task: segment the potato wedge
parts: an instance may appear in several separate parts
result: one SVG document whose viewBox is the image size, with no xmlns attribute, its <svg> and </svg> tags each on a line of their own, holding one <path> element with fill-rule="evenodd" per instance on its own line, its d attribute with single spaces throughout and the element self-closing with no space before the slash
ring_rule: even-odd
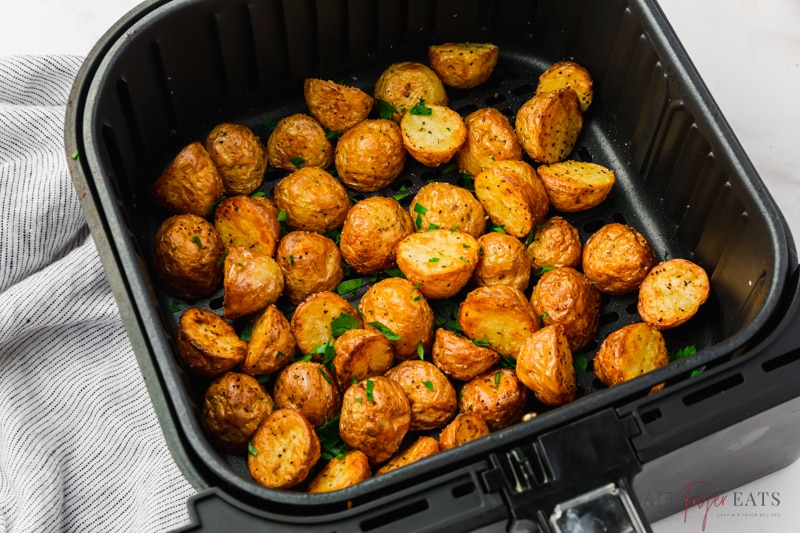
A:
<svg viewBox="0 0 800 533">
<path fill-rule="evenodd" d="M 410 431 L 419 431 L 428 430 L 444 426 L 455 414 L 457 409 L 456 393 L 453 386 L 445 375 L 432 363 L 418 359 L 410 359 L 400 363 L 388 371 L 385 376 L 397 382 L 404 390 L 408 398 L 411 410 Z"/>
<path fill-rule="evenodd" d="M 499 47 L 491 43 L 484 43 L 454 42 L 428 46 L 428 53 L 431 66 L 443 83 L 451 87 L 462 89 L 472 88 L 485 82 L 493 72 L 499 58 Z"/>
<path fill-rule="evenodd" d="M 595 163 L 567 160 L 555 163 L 539 165 L 537 172 L 546 189 L 552 205 L 560 212 L 575 212 L 584 211 L 595 207 L 604 201 L 612 189 L 616 179 L 613 171 L 601 165 Z"/>
<path fill-rule="evenodd" d="M 471 279 L 474 286 L 488 286 L 503 284 L 511 286 L 521 291 L 525 291 L 529 285 L 531 270 L 531 259 L 524 245 L 519 239 L 507 234 L 496 232 L 491 232 L 481 236 L 478 240 L 479 254 L 477 263 Z"/>
<path fill-rule="evenodd" d="M 419 103 L 421 98 L 427 105 L 437 105 L 446 106 L 448 102 L 447 94 L 443 83 L 432 69 L 422 63 L 410 61 L 403 61 L 391 65 L 383 71 L 376 82 L 374 89 L 374 98 L 392 106 L 391 119 L 398 123 L 406 112 Z"/>
<path fill-rule="evenodd" d="M 420 284 L 419 289 L 427 298 L 436 299 L 448 298 L 459 292 L 468 282 L 478 260 L 478 244 L 476 239 L 470 235 L 459 231 L 437 229 L 424 232 L 416 232 L 406 237 L 397 244 L 397 265 L 409 281 L 415 284 Z"/>
<path fill-rule="evenodd" d="M 612 386 L 632 379 L 669 363 L 669 355 L 664 337 L 658 329 L 644 322 L 637 322 L 623 327 L 613 332 L 606 337 L 595 355 L 594 364 L 594 371 L 600 381 L 608 386 Z"/>
<path fill-rule="evenodd" d="M 532 271 L 537 272 L 545 268 L 553 268 L 565 266 L 570 267 L 577 267 L 581 262 L 582 246 L 578 230 L 561 216 L 553 216 L 536 227 L 533 239 L 526 249 L 532 260 Z"/>
<path fill-rule="evenodd" d="M 272 399 L 259 382 L 252 375 L 231 371 L 216 378 L 209 386 L 204 395 L 203 408 L 203 422 L 214 443 L 223 450 L 231 453 L 242 454 L 247 453 L 248 442 L 260 424 L 273 410 Z"/>
<path fill-rule="evenodd" d="M 686 259 L 676 258 L 657 264 L 646 276 L 639 287 L 637 308 L 642 320 L 661 330 L 671 329 L 684 323 L 696 314 L 699 309 L 708 299 L 710 292 L 710 284 L 708 276 L 702 267 Z"/>
<path fill-rule="evenodd" d="M 390 341 L 381 333 L 373 329 L 352 329 L 339 336 L 334 342 L 335 355 L 333 361 L 336 376 L 341 390 L 345 390 L 355 380 L 356 382 L 379 375 L 384 375 L 392 366 L 394 362 L 394 350 Z"/>
<path fill-rule="evenodd" d="M 281 238 L 276 251 L 276 259 L 284 275 L 284 294 L 294 305 L 298 304 L 313 293 L 334 290 L 344 276 L 342 265 L 342 258 L 337 246 L 330 238 L 314 232 L 298 231 L 291 231 Z"/>
<path fill-rule="evenodd" d="M 412 157 L 419 162 L 429 167 L 436 167 L 449 161 L 458 151 L 466 139 L 467 131 L 463 120 L 457 112 L 447 107 L 425 103 L 421 100 L 418 104 L 411 108 L 402 118 L 400 123 L 404 146 Z"/>
<path fill-rule="evenodd" d="M 332 374 L 325 365 L 312 361 L 305 361 L 301 360 L 289 364 L 278 373 L 274 384 L 273 397 L 275 404 L 282 409 L 294 409 L 301 413 L 311 425 L 317 428 L 327 421 L 333 419 L 339 411 L 341 404 L 341 394 L 338 386 Z"/>
<path fill-rule="evenodd" d="M 313 427 L 299 412 L 291 409 L 279 409 L 267 416 L 251 439 L 251 450 L 247 458 L 248 468 L 254 480 L 264 486 L 277 489 L 287 489 L 295 486 L 305 480 L 311 469 L 319 459 L 321 452 L 320 441 Z"/>
<path fill-rule="evenodd" d="M 359 450 L 351 450 L 341 457 L 335 457 L 326 464 L 309 483 L 307 492 L 314 493 L 329 492 L 346 488 L 366 480 L 372 476 L 369 458 Z"/>
<path fill-rule="evenodd" d="M 579 64 L 573 61 L 559 61 L 552 65 L 540 75 L 536 90 L 536 94 L 549 92 L 565 88 L 569 88 L 575 91 L 579 98 L 581 111 L 585 113 L 592 102 L 593 96 L 593 81 L 589 71 Z"/>
<path fill-rule="evenodd" d="M 311 115 L 315 118 L 327 129 L 340 134 L 368 117 L 373 105 L 372 97 L 360 89 L 331 81 L 315 78 L 309 78 L 304 81 L 304 95 L 305 101 Z"/>
<path fill-rule="evenodd" d="M 293 171 L 303 167 L 313 167 L 326 168 L 330 167 L 334 160 L 334 148 L 327 136 L 324 127 L 312 116 L 301 113 L 295 113 L 279 120 L 267 141 L 267 148 L 269 159 L 269 164 L 277 168 Z"/>
<path fill-rule="evenodd" d="M 388 186 L 397 178 L 404 168 L 407 153 L 403 141 L 401 130 L 398 124 L 390 120 L 380 119 L 368 119 L 359 123 L 340 136 L 335 149 L 335 165 L 339 177 L 346 186 L 360 192 L 373 192 Z"/>
<path fill-rule="evenodd" d="M 257 190 L 262 183 L 268 166 L 268 157 L 267 152 L 260 138 L 249 127 L 239 124 L 223 123 L 214 127 L 207 135 L 205 141 L 205 147 L 213 160 L 221 176 L 224 186 L 226 195 L 250 194 Z"/>
<path fill-rule="evenodd" d="M 509 426 L 519 421 L 524 413 L 528 392 L 525 386 L 521 383 L 513 369 L 502 368 L 490 370 L 465 383 L 461 390 L 459 401 L 459 412 L 475 414 L 483 419 L 492 432 Z"/>
<path fill-rule="evenodd" d="M 181 314 L 176 336 L 176 342 L 179 354 L 189 371 L 196 375 L 204 377 L 216 377 L 232 369 L 245 359 L 247 343 L 241 340 L 231 324 L 215 313 L 201 308 L 190 307 Z"/>
<path fill-rule="evenodd" d="M 466 139 L 456 155 L 456 159 L 460 172 L 474 176 L 484 169 L 486 165 L 493 161 L 506 160 L 522 160 L 522 149 L 514 129 L 509 120 L 503 113 L 494 108 L 486 107 L 477 110 L 469 114 L 464 120 L 467 131 Z"/>
<path fill-rule="evenodd" d="M 234 319 L 253 314 L 262 310 L 268 305 L 276 302 L 283 292 L 284 282 L 283 274 L 277 262 L 271 257 L 267 255 L 242 246 L 233 245 L 228 247 L 224 262 L 223 292 L 223 317 L 230 319 Z"/>
<path fill-rule="evenodd" d="M 222 178 L 207 150 L 200 142 L 196 141 L 184 147 L 175 157 L 161 175 L 151 187 L 150 192 L 152 198 L 159 205 L 176 214 L 192 214 L 203 217 L 212 216 L 214 204 L 223 196 L 225 191 Z"/>
<path fill-rule="evenodd" d="M 483 418 L 470 412 L 465 413 L 459 413 L 441 432 L 439 438 L 439 445 L 440 451 L 445 451 L 479 438 L 490 434 L 490 430 Z"/>
<path fill-rule="evenodd" d="M 444 328 L 437 328 L 432 349 L 432 361 L 443 373 L 452 378 L 461 381 L 467 381 L 485 372 L 499 362 L 499 354 L 489 348 L 477 345 L 468 339 Z"/>
<path fill-rule="evenodd" d="M 376 471 L 376 475 L 384 474 L 402 467 L 413 463 L 431 456 L 439 452 L 439 443 L 435 438 L 428 436 L 421 436 L 403 451 L 397 454 L 390 459 Z"/>
<path fill-rule="evenodd" d="M 577 389 L 576 380 L 576 371 L 573 365 L 572 351 L 563 325 L 559 324 L 546 326 L 535 332 L 527 339 L 518 356 L 515 370 L 518 378 L 525 386 L 533 392 L 537 400 L 547 405 L 557 406 L 572 402 L 575 398 Z"/>
<path fill-rule="evenodd" d="M 350 319 L 356 323 L 358 328 L 363 327 L 363 321 L 357 310 L 345 299 L 337 293 L 330 291 L 321 291 L 310 295 L 297 305 L 291 319 L 291 326 L 299 351 L 304 354 L 311 354 L 322 344 L 333 342 L 336 337 L 333 332 L 332 322 L 344 314 L 349 315 Z M 315 360 L 322 361 L 322 356 L 315 354 Z"/>
<path fill-rule="evenodd" d="M 276 208 L 285 212 L 287 226 L 291 229 L 324 233 L 342 226 L 346 215 L 351 206 L 351 201 L 343 184 L 326 171 L 316 167 L 304 167 L 293 172 L 278 182 L 273 193 Z"/>
<path fill-rule="evenodd" d="M 524 161 L 506 160 L 508 161 L 495 161 L 486 165 L 474 178 L 475 194 L 489 217 L 494 224 L 502 226 L 505 232 L 517 238 L 522 238 L 529 234 L 536 224 L 544 218 L 549 209 L 549 199 L 546 191 L 534 168 Z"/>
<path fill-rule="evenodd" d="M 444 182 L 433 182 L 423 185 L 414 197 L 409 207 L 409 212 L 418 231 L 426 232 L 432 229 L 441 229 L 464 232 L 476 238 L 480 237 L 484 233 L 486 218 L 482 205 L 471 192 L 464 188 Z"/>
<path fill-rule="evenodd" d="M 244 195 L 238 195 L 224 199 L 217 207 L 215 212 L 214 225 L 220 236 L 225 246 L 239 245 L 273 257 L 280 237 L 280 224 L 278 220 L 278 211 L 269 199 L 262 197 L 252 197 Z"/>
<path fill-rule="evenodd" d="M 251 337 L 246 349 L 246 357 L 242 363 L 242 371 L 254 375 L 261 375 L 270 374 L 286 366 L 294 356 L 296 352 L 296 343 L 289 323 L 284 314 L 274 305 L 269 305 L 254 321 L 251 332 Z"/>
<path fill-rule="evenodd" d="M 626 294 L 637 290 L 648 273 L 657 261 L 656 257 L 647 239 L 633 227 L 618 223 L 609 223 L 600 228 L 587 239 L 582 251 L 582 265 L 584 274 L 604 293 L 614 295 Z"/>
<path fill-rule="evenodd" d="M 578 95 L 574 90 L 567 88 L 535 95 L 521 106 L 516 115 L 515 130 L 524 150 L 534 161 L 542 163 L 552 163 L 566 159 L 572 151 L 583 126 L 583 118 Z"/>
</svg>

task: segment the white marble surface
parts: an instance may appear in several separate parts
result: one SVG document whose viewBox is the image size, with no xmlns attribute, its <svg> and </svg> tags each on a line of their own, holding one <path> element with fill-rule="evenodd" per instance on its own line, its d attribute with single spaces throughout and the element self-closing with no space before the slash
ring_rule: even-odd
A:
<svg viewBox="0 0 800 533">
<path fill-rule="evenodd" d="M 800 85 L 800 2 L 793 0 L 661 0 L 662 8 L 745 149 L 786 217 L 795 236 L 800 238 L 800 171 L 795 157 L 800 151 L 800 107 L 797 96 Z M 0 56 L 20 54 L 67 54 L 86 55 L 105 30 L 138 2 L 134 0 L 24 0 L 4 3 L 0 20 Z M 798 463 L 740 488 L 745 493 L 778 492 L 781 506 L 767 510 L 780 516 L 726 516 L 723 509 L 711 509 L 704 531 L 710 533 L 797 532 L 800 527 L 800 467 Z M 656 533 L 702 532 L 702 510 L 692 510 L 685 519 L 682 513 L 656 523 L 652 527 Z"/>
</svg>

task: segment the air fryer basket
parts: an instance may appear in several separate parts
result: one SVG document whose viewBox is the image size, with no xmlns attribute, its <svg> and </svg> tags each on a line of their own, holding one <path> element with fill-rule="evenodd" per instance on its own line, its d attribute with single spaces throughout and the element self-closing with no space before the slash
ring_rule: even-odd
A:
<svg viewBox="0 0 800 533">
<path fill-rule="evenodd" d="M 588 420 L 599 430 L 620 426 L 620 437 L 599 438 L 589 450 L 561 438 L 551 440 L 567 460 L 613 477 L 628 467 L 629 441 L 640 429 L 609 416 L 610 410 L 645 398 L 653 385 L 685 386 L 693 369 L 728 365 L 766 337 L 797 260 L 781 216 L 659 11 L 653 0 L 561 0 L 557 1 L 465 0 L 156 0 L 145 2 L 117 23 L 93 50 L 77 79 L 67 115 L 67 152 L 79 151 L 80 159 L 70 162 L 72 174 L 141 366 L 175 456 L 200 488 L 216 487 L 223 498 L 276 522 L 312 525 L 376 509 L 432 485 L 450 487 L 447 501 L 464 509 L 464 528 L 474 513 L 492 518 L 497 501 L 476 487 L 491 487 L 496 476 L 514 477 L 507 464 L 498 465 L 494 457 L 502 451 L 528 447 L 535 458 L 553 430 Z M 147 189 L 179 150 L 223 121 L 245 123 L 266 141 L 269 121 L 303 110 L 302 80 L 311 76 L 345 81 L 370 93 L 379 73 L 394 60 L 427 61 L 426 45 L 450 41 L 496 42 L 502 57 L 489 82 L 470 91 L 448 90 L 452 107 L 464 115 L 482 106 L 496 107 L 512 119 L 517 108 L 533 94 L 539 73 L 556 60 L 573 59 L 587 67 L 595 81 L 595 97 L 573 158 L 596 161 L 615 170 L 618 182 L 607 201 L 591 211 L 567 216 L 585 238 L 603 224 L 614 221 L 630 224 L 645 234 L 661 258 L 688 257 L 707 269 L 712 282 L 711 299 L 689 323 L 665 334 L 670 350 L 693 344 L 700 350 L 694 355 L 612 389 L 600 385 L 590 369 L 578 375 L 579 399 L 555 411 L 533 404 L 540 416 L 459 448 L 333 494 L 313 495 L 268 489 L 250 480 L 243 458 L 220 455 L 205 439 L 197 408 L 204 388 L 178 364 L 173 338 L 180 312 L 188 306 L 163 293 L 153 282 L 149 265 L 151 239 L 165 215 L 148 200 Z M 599 338 L 638 319 L 634 295 L 604 299 Z M 405 187 L 412 193 L 431 178 L 460 182 L 462 176 L 424 167 L 409 160 L 402 177 L 389 188 L 390 195 Z M 539 486 L 558 476 L 551 465 L 532 468 Z M 267 193 L 284 172 L 270 169 L 261 190 Z M 194 304 L 219 309 L 221 292 Z M 504 474 L 477 476 L 475 464 Z M 585 354 L 590 361 L 597 346 L 595 342 Z"/>
</svg>

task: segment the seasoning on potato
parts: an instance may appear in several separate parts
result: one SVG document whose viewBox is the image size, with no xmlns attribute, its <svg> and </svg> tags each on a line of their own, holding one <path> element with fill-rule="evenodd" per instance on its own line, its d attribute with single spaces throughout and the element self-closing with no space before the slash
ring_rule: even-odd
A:
<svg viewBox="0 0 800 533">
<path fill-rule="evenodd" d="M 647 239 L 633 227 L 618 223 L 609 223 L 599 229 L 589 237 L 583 247 L 582 256 L 582 266 L 584 274 L 604 293 L 614 295 L 626 294 L 637 290 L 647 274 L 656 263 L 657 259 Z"/>
<path fill-rule="evenodd" d="M 215 211 L 214 226 L 219 233 L 224 246 L 239 245 L 273 257 L 280 237 L 280 224 L 278 220 L 278 211 L 270 200 L 264 197 L 253 197 L 245 195 L 238 195 L 224 199 L 217 207 Z"/>
<path fill-rule="evenodd" d="M 553 64 L 539 76 L 536 92 L 538 94 L 559 90 L 565 88 L 569 88 L 575 91 L 579 98 L 581 111 L 585 113 L 592 102 L 593 96 L 593 81 L 589 71 L 579 64 L 573 61 L 560 61 Z"/>
<path fill-rule="evenodd" d="M 530 158 L 539 163 L 552 163 L 566 159 L 572 151 L 583 126 L 583 116 L 581 110 L 579 97 L 575 91 L 569 88 L 536 94 L 521 106 L 515 116 L 515 130 L 524 150 Z"/>
<path fill-rule="evenodd" d="M 391 184 L 400 174 L 404 167 L 407 153 L 404 145 L 400 126 L 391 120 L 381 119 L 368 119 L 359 123 L 341 135 L 336 145 L 334 160 L 338 176 L 346 186 L 360 192 L 374 192 Z"/>
<path fill-rule="evenodd" d="M 318 292 L 334 290 L 344 276 L 341 255 L 337 246 L 330 238 L 314 232 L 300 231 L 291 231 L 281 238 L 276 253 L 276 259 L 284 275 L 285 282 L 284 289 L 285 296 L 294 304 L 298 304 L 311 294 Z"/>
<path fill-rule="evenodd" d="M 285 213 L 287 226 L 291 229 L 324 233 L 342 226 L 351 204 L 347 191 L 340 181 L 323 169 L 315 167 L 304 167 L 291 173 L 276 184 L 273 195 L 276 208 Z"/>
<path fill-rule="evenodd" d="M 150 192 L 152 198 L 159 205 L 176 214 L 192 214 L 206 218 L 212 214 L 214 205 L 223 195 L 225 190 L 221 175 L 208 152 L 200 142 L 196 141 L 184 147 L 175 157 L 161 175 L 151 187 Z"/>
<path fill-rule="evenodd" d="M 459 401 L 459 412 L 475 414 L 483 419 L 491 431 L 496 431 L 509 426 L 519 421 L 523 414 L 528 395 L 527 388 L 521 383 L 513 369 L 503 368 L 490 370 L 465 383 L 461 390 Z"/>
<path fill-rule="evenodd" d="M 343 489 L 369 479 L 372 474 L 369 459 L 361 450 L 350 450 L 340 457 L 333 457 L 316 475 L 309 483 L 306 491 L 312 493 L 328 492 Z"/>
<path fill-rule="evenodd" d="M 469 339 L 443 328 L 437 328 L 433 345 L 431 350 L 432 361 L 443 373 L 452 378 L 461 381 L 468 381 L 488 370 L 498 363 L 500 358 L 497 352 L 487 347 L 477 345 Z"/>
<path fill-rule="evenodd" d="M 230 320 L 253 314 L 264 309 L 268 305 L 276 302 L 283 292 L 284 284 L 284 277 L 277 262 L 270 256 L 242 246 L 228 246 L 224 261 L 223 292 L 223 315 Z"/>
<path fill-rule="evenodd" d="M 341 389 L 345 389 L 354 381 L 361 381 L 368 378 L 385 374 L 392 366 L 394 362 L 394 348 L 385 335 L 373 329 L 354 328 L 344 332 L 333 343 L 335 354 L 333 360 L 335 374 Z"/>
<path fill-rule="evenodd" d="M 696 314 L 699 309 L 708 299 L 710 292 L 710 282 L 704 269 L 695 263 L 685 259 L 675 258 L 656 265 L 643 280 L 639 288 L 637 308 L 642 320 L 661 330 L 671 329 L 683 324 Z"/>
<path fill-rule="evenodd" d="M 315 118 L 327 129 L 340 134 L 368 117 L 373 105 L 372 97 L 360 89 L 331 81 L 315 78 L 309 78 L 304 81 L 304 93 L 305 101 L 311 115 Z"/>
<path fill-rule="evenodd" d="M 447 43 L 429 46 L 428 53 L 431 66 L 444 84 L 455 88 L 464 89 L 472 88 L 485 82 L 491 75 L 499 59 L 499 47 L 491 43 L 477 43 L 461 42 L 459 43 Z"/>
<path fill-rule="evenodd" d="M 277 489 L 287 489 L 297 485 L 306 479 L 311 469 L 320 458 L 321 448 L 319 439 L 313 427 L 299 412 L 291 409 L 278 409 L 265 418 L 251 439 L 247 460 L 248 468 L 254 480 L 264 486 Z"/>
<path fill-rule="evenodd" d="M 577 389 L 576 380 L 576 372 L 573 362 L 572 351 L 563 325 L 559 324 L 546 326 L 532 334 L 526 341 L 517 357 L 516 372 L 517 376 L 524 385 L 533 392 L 537 400 L 547 405 L 557 406 L 572 402 L 575 398 Z"/>
<path fill-rule="evenodd" d="M 479 256 L 471 281 L 476 286 L 490 286 L 500 284 L 508 285 L 525 292 L 529 284 L 532 261 L 523 243 L 518 239 L 508 234 L 496 232 L 491 232 L 481 236 L 478 240 Z"/>
<path fill-rule="evenodd" d="M 345 299 L 337 293 L 328 290 L 310 294 L 296 306 L 290 322 L 299 351 L 304 354 L 312 354 L 320 360 L 323 358 L 314 352 L 319 346 L 333 342 L 338 335 L 334 335 L 334 321 L 349 320 L 353 328 L 359 328 L 363 326 L 363 321 L 357 310 Z"/>
<path fill-rule="evenodd" d="M 466 139 L 467 131 L 463 120 L 457 112 L 445 106 L 427 104 L 421 99 L 415 106 L 408 110 L 402 118 L 400 123 L 404 146 L 412 157 L 419 162 L 429 167 L 436 167 L 449 161 L 459 150 Z"/>
<path fill-rule="evenodd" d="M 471 192 L 464 188 L 445 182 L 433 181 L 422 186 L 414 196 L 408 210 L 418 231 L 425 232 L 432 229 L 458 230 L 477 238 L 484 233 L 486 218 L 482 205 Z"/>
<path fill-rule="evenodd" d="M 600 381 L 606 385 L 611 386 L 624 382 L 661 367 L 669 363 L 669 355 L 664 337 L 660 331 L 649 324 L 642 322 L 638 322 L 623 327 L 609 334 L 603 341 L 594 358 L 594 371 Z"/>
<path fill-rule="evenodd" d="M 341 406 L 341 394 L 337 383 L 326 366 L 318 362 L 301 360 L 291 363 L 282 369 L 277 375 L 273 391 L 273 399 L 278 408 L 289 408 L 294 409 L 301 413 L 312 426 L 317 427 L 336 416 Z"/>
<path fill-rule="evenodd" d="M 522 160 L 522 148 L 517 137 L 516 133 L 509 120 L 504 114 L 495 108 L 485 107 L 472 112 L 464 120 L 467 131 L 466 139 L 456 155 L 456 160 L 460 171 L 474 176 L 484 169 L 486 165 L 493 161 L 506 160 Z"/>
<path fill-rule="evenodd" d="M 411 61 L 403 61 L 391 65 L 383 71 L 376 82 L 374 89 L 374 96 L 379 106 L 388 104 L 391 110 L 391 119 L 399 123 L 404 114 L 422 100 L 429 105 L 447 106 L 449 100 L 443 83 L 432 69 L 422 63 Z"/>
<path fill-rule="evenodd" d="M 312 116 L 301 113 L 295 113 L 279 120 L 267 141 L 267 148 L 269 159 L 269 164 L 274 167 L 290 171 L 305 167 L 313 167 L 326 168 L 330 167 L 334 159 L 334 149 L 323 126 Z"/>
<path fill-rule="evenodd" d="M 196 307 L 192 307 L 185 310 L 181 315 L 177 330 L 176 339 L 179 355 L 190 372 L 201 377 L 216 377 L 234 368 L 246 358 L 247 343 L 240 339 L 233 326 L 214 312 Z"/>
<path fill-rule="evenodd" d="M 439 452 L 439 443 L 435 438 L 423 435 L 419 437 L 407 448 L 394 456 L 376 471 L 376 475 L 384 474 L 426 458 L 431 456 Z"/>
<path fill-rule="evenodd" d="M 246 356 L 241 366 L 243 372 L 254 375 L 263 375 L 270 374 L 288 365 L 296 352 L 296 342 L 292 333 L 290 324 L 283 313 L 273 304 L 269 306 L 255 318 L 252 327 L 250 340 L 246 347 Z"/>
<path fill-rule="evenodd" d="M 613 188 L 616 178 L 613 171 L 599 164 L 588 162 L 568 160 L 554 163 L 539 165 L 537 172 L 544 185 L 551 203 L 556 210 L 566 213 L 584 211 L 595 207 L 604 201 Z"/>
<path fill-rule="evenodd" d="M 266 149 L 258 136 L 248 127 L 241 124 L 223 123 L 214 127 L 205 139 L 205 146 L 218 169 L 223 181 L 226 195 L 249 194 L 257 190 L 262 183 L 268 166 L 268 157 Z"/>
<path fill-rule="evenodd" d="M 553 216 L 543 222 L 535 228 L 534 237 L 526 249 L 532 260 L 531 267 L 535 273 L 547 268 L 553 268 L 565 266 L 570 267 L 577 267 L 581 262 L 582 246 L 578 229 L 561 216 Z"/>
<path fill-rule="evenodd" d="M 387 371 L 385 376 L 397 382 L 405 391 L 409 401 L 411 410 L 411 417 L 409 430 L 414 431 L 428 430 L 444 426 L 455 414 L 457 409 L 456 393 L 453 386 L 445 375 L 432 363 L 418 359 L 411 359 L 402 362 Z"/>
</svg>

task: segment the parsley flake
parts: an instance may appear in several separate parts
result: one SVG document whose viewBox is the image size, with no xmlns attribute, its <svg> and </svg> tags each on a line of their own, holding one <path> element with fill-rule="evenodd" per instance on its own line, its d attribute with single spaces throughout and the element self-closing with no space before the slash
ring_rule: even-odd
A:
<svg viewBox="0 0 800 533">
<path fill-rule="evenodd" d="M 430 116 L 432 113 L 432 109 L 424 104 L 424 99 L 420 98 L 419 102 L 415 105 L 408 111 L 411 115 L 426 116 Z"/>
<path fill-rule="evenodd" d="M 368 401 L 373 402 L 374 402 L 373 392 L 374 388 L 374 383 L 371 379 L 367 379 L 365 384 L 366 396 Z"/>
<path fill-rule="evenodd" d="M 294 168 L 300 169 L 303 164 L 305 163 L 305 159 L 299 156 L 295 156 L 291 158 L 290 157 L 290 162 L 296 167 Z"/>
<path fill-rule="evenodd" d="M 362 286 L 363 282 L 362 278 L 353 278 L 355 279 L 347 280 L 343 281 L 336 286 L 336 292 L 340 295 L 344 295 L 353 292 L 358 289 Z"/>
<path fill-rule="evenodd" d="M 398 341 L 402 338 L 394 332 L 389 328 L 380 322 L 375 321 L 373 322 L 369 322 L 366 324 L 374 328 L 384 335 L 388 340 L 393 341 Z"/>
<path fill-rule="evenodd" d="M 381 119 L 391 119 L 394 113 L 397 113 L 397 108 L 392 104 L 386 101 L 381 99 L 377 99 L 378 112 Z"/>
<path fill-rule="evenodd" d="M 253 456 L 257 456 L 258 454 L 258 452 L 256 448 L 252 443 L 253 442 L 248 442 L 248 453 Z"/>
<path fill-rule="evenodd" d="M 193 236 L 191 240 L 197 245 L 200 250 L 202 250 L 205 248 L 204 247 L 201 240 L 199 236 L 195 235 L 196 236 Z"/>
<path fill-rule="evenodd" d="M 332 335 L 337 338 L 347 331 L 358 328 L 360 324 L 358 319 L 343 311 L 340 315 L 331 321 Z"/>
<path fill-rule="evenodd" d="M 422 383 L 429 391 L 433 391 L 434 389 L 434 385 L 432 381 L 422 381 Z"/>
</svg>

